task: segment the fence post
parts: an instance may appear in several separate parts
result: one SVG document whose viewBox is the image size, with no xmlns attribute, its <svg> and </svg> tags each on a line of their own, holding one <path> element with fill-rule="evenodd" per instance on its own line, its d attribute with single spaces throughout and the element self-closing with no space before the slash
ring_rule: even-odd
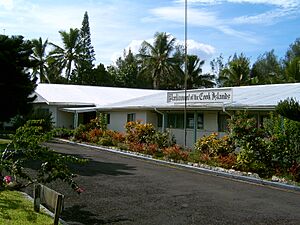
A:
<svg viewBox="0 0 300 225">
<path fill-rule="evenodd" d="M 34 211 L 39 212 L 40 212 L 40 205 L 41 185 L 39 184 L 34 184 Z"/>
<path fill-rule="evenodd" d="M 54 225 L 58 225 L 59 219 L 60 214 L 62 210 L 63 201 L 63 197 L 62 195 L 58 195 L 57 197 L 57 201 L 55 209 L 54 220 Z"/>
</svg>

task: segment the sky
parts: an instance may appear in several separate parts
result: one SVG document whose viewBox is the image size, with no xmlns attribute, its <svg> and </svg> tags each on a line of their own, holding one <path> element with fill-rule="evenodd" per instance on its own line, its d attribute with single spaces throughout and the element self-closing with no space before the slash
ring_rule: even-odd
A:
<svg viewBox="0 0 300 225">
<path fill-rule="evenodd" d="M 96 55 L 96 64 L 102 63 L 107 66 L 113 64 L 117 58 L 123 55 L 123 51 L 130 48 L 133 52 L 137 53 L 141 43 L 145 40 L 152 44 L 155 32 L 165 32 L 174 36 L 179 44 L 184 44 L 184 0 L 0 0 L 0 34 L 10 35 L 22 35 L 26 39 L 42 38 L 58 45 L 62 45 L 60 36 L 58 31 L 67 31 L 71 28 L 81 28 L 84 12 L 88 11 L 92 42 Z M 188 53 L 197 55 L 206 62 L 203 70 L 209 71 L 209 62 L 220 55 L 226 60 L 235 53 L 244 53 L 253 62 L 262 54 L 273 49 L 278 57 L 282 58 L 289 47 L 300 35 L 300 0 L 187 0 L 187 27 Z"/>
</svg>

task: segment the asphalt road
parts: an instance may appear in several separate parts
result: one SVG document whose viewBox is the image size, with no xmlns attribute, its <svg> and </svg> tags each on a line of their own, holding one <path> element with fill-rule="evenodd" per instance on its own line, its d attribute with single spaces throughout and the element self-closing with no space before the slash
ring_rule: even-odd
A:
<svg viewBox="0 0 300 225">
<path fill-rule="evenodd" d="M 52 148 L 63 153 L 74 154 L 89 159 L 89 164 L 73 167 L 78 175 L 76 179 L 85 190 L 81 195 L 76 194 L 65 183 L 57 182 L 49 186 L 65 195 L 65 209 L 62 215 L 63 219 L 71 224 L 131 224 L 140 225 L 144 224 L 181 225 L 203 224 L 208 225 L 226 224 L 231 225 L 251 224 L 255 225 L 262 224 L 282 225 L 293 224 L 300 225 L 300 193 L 286 191 L 274 188 L 247 183 L 191 171 L 185 169 L 172 167 L 108 152 L 76 145 L 53 142 L 48 144 Z"/>
</svg>

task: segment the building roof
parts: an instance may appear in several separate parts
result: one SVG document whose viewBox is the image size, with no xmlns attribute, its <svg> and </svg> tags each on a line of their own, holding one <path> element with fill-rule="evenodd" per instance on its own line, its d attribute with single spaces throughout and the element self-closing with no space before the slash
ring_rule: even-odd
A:
<svg viewBox="0 0 300 225">
<path fill-rule="evenodd" d="M 37 97 L 34 103 L 45 103 L 51 105 L 59 105 L 80 107 L 85 106 L 93 106 L 100 107 L 106 105 L 139 97 L 153 94 L 163 92 L 158 90 L 141 89 L 125 88 L 108 87 L 94 86 L 74 85 L 58 84 L 38 84 L 35 93 Z"/>
<path fill-rule="evenodd" d="M 74 111 L 81 112 L 100 110 L 112 110 L 135 109 L 160 109 L 175 110 L 184 108 L 183 102 L 178 103 L 167 100 L 168 94 L 177 93 L 184 93 L 184 91 L 170 91 L 156 90 L 140 89 L 124 88 L 106 87 L 92 86 L 74 85 L 52 84 L 39 84 L 36 89 L 37 98 L 34 103 L 45 103 L 51 105 L 61 105 L 66 107 L 61 110 L 72 112 Z M 186 106 L 190 109 L 204 109 L 208 110 L 215 109 L 233 109 L 272 110 L 277 105 L 279 101 L 289 98 L 300 99 L 300 83 L 290 83 L 288 84 L 260 85 L 225 88 L 212 88 L 206 89 L 188 90 L 187 93 L 216 92 L 221 90 L 230 91 L 232 98 L 227 102 L 188 102 Z"/>
<path fill-rule="evenodd" d="M 223 108 L 232 109 L 238 109 L 267 110 L 274 109 L 278 102 L 291 97 L 298 100 L 300 99 L 300 83 L 291 83 L 287 84 L 260 85 L 237 87 L 225 88 L 221 88 L 199 89 L 196 91 L 203 91 L 210 92 L 226 89 L 232 91 L 232 101 L 224 103 L 218 102 L 214 103 L 210 102 L 192 103 L 188 103 L 187 107 L 191 109 L 195 108 L 208 109 Z M 157 93 L 132 99 L 103 106 L 101 109 L 109 110 L 112 109 L 180 109 L 184 108 L 184 104 L 178 104 L 171 102 L 167 102 L 167 91 Z M 187 93 L 192 92 L 197 90 L 188 90 Z"/>
</svg>

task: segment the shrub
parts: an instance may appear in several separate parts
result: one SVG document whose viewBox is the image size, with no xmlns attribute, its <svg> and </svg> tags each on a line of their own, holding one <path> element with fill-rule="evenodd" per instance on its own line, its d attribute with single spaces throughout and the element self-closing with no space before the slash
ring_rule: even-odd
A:
<svg viewBox="0 0 300 225">
<path fill-rule="evenodd" d="M 231 142 L 228 136 L 225 136 L 221 138 L 218 138 L 218 134 L 216 133 L 212 133 L 211 135 L 207 136 L 203 136 L 202 138 L 198 139 L 195 145 L 194 151 L 196 151 L 200 153 L 201 154 L 207 154 L 211 157 L 213 157 L 221 154 L 222 155 L 227 155 L 233 151 L 233 149 L 231 145 Z"/>
<path fill-rule="evenodd" d="M 153 143 L 157 144 L 159 148 L 164 148 L 169 147 L 175 144 L 176 142 L 174 136 L 172 135 L 168 132 L 162 132 L 156 131 L 154 135 L 153 135 L 151 140 L 148 140 L 152 143 Z"/>
<path fill-rule="evenodd" d="M 4 170 L 13 176 L 16 183 L 18 182 L 16 178 L 23 178 L 22 182 L 26 180 L 28 181 L 28 185 L 36 182 L 43 183 L 48 183 L 60 179 L 63 181 L 68 182 L 75 191 L 79 188 L 73 179 L 74 175 L 68 166 L 71 163 L 82 163 L 86 161 L 72 156 L 58 153 L 41 144 L 50 139 L 53 135 L 49 132 L 43 132 L 43 120 L 28 120 L 24 126 L 18 128 L 11 143 L 7 148 L 0 152 L 0 178 L 3 170 Z M 26 170 L 26 166 L 31 165 L 35 162 L 38 172 L 33 174 Z M 25 186 L 23 184 L 18 186 Z"/>
<path fill-rule="evenodd" d="M 268 148 L 272 155 L 272 166 L 275 167 L 282 168 L 283 172 L 290 168 L 294 165 L 300 163 L 300 138 L 299 140 L 300 132 L 300 122 L 294 121 L 289 119 L 283 118 L 277 115 L 271 114 L 270 119 L 266 120 L 265 127 L 267 135 L 267 140 Z"/>
<path fill-rule="evenodd" d="M 54 137 L 65 138 L 69 138 L 73 136 L 74 134 L 74 130 L 69 129 L 65 128 L 55 128 L 52 132 L 52 133 Z"/>
<path fill-rule="evenodd" d="M 157 144 L 144 144 L 143 147 L 143 153 L 154 156 L 156 155 L 159 149 Z"/>
<path fill-rule="evenodd" d="M 104 146 L 112 146 L 113 145 L 112 138 L 109 136 L 106 136 L 99 138 L 98 144 Z"/>
<path fill-rule="evenodd" d="M 116 132 L 111 132 L 112 141 L 114 146 L 118 146 L 120 144 L 124 144 L 125 142 L 125 134 L 120 132 L 114 131 Z"/>
<path fill-rule="evenodd" d="M 235 167 L 237 160 L 237 158 L 235 154 L 234 153 L 230 153 L 230 154 L 223 156 L 222 155 L 218 157 L 217 156 L 217 161 L 219 165 L 220 166 L 227 169 L 231 169 Z"/>
<path fill-rule="evenodd" d="M 86 125 L 80 124 L 74 131 L 74 136 L 75 140 L 84 141 L 88 141 L 88 138 L 87 131 L 89 131 L 89 129 Z"/>
<path fill-rule="evenodd" d="M 93 129 L 88 132 L 87 133 L 87 137 L 88 141 L 93 143 L 97 143 L 102 136 L 103 136 L 103 132 L 102 130 L 98 128 L 95 128 Z"/>
<path fill-rule="evenodd" d="M 143 124 L 139 121 L 135 121 L 133 122 L 129 122 L 125 125 L 126 135 L 126 141 L 131 142 L 147 143 L 151 142 L 156 131 L 153 125 L 148 123 L 144 124 Z"/>
<path fill-rule="evenodd" d="M 277 113 L 287 118 L 295 121 L 299 121 L 300 123 L 300 106 L 299 102 L 298 102 L 292 98 L 288 98 L 288 99 L 279 102 L 275 109 Z"/>
<path fill-rule="evenodd" d="M 168 147 L 163 149 L 163 154 L 166 159 L 173 159 L 175 161 L 187 161 L 188 157 L 189 157 L 189 153 L 188 152 L 181 149 L 179 145 L 173 145 L 175 146 Z"/>
<path fill-rule="evenodd" d="M 255 172 L 259 174 L 260 175 L 266 175 L 267 170 L 268 171 L 265 164 L 260 160 L 258 160 L 257 153 L 251 146 L 250 144 L 246 144 L 237 156 L 237 159 L 236 168 L 243 171 Z"/>
</svg>

